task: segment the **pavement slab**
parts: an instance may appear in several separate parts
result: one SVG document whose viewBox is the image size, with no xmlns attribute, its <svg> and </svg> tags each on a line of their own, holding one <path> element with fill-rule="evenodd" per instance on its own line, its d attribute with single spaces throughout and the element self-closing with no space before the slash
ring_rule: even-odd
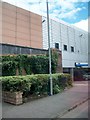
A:
<svg viewBox="0 0 90 120">
<path fill-rule="evenodd" d="M 84 101 L 88 99 L 88 82 L 86 81 L 84 82 L 74 82 L 73 87 L 68 90 L 67 90 L 62 93 L 57 94 L 52 96 L 50 96 L 36 100 L 22 104 L 23 105 L 15 106 L 7 103 L 3 103 L 2 106 L 2 117 L 5 118 L 57 118 L 57 116 L 62 116 L 62 114 L 63 114 L 71 108 L 77 104 L 79 104 L 79 103 Z"/>
</svg>

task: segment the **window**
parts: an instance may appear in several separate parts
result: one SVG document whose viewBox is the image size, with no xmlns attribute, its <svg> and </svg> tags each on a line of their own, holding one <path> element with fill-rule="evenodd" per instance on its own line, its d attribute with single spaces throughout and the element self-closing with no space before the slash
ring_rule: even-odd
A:
<svg viewBox="0 0 90 120">
<path fill-rule="evenodd" d="M 67 51 L 67 45 L 64 45 L 64 50 Z"/>
<path fill-rule="evenodd" d="M 74 52 L 74 47 L 71 46 L 71 52 Z"/>
<path fill-rule="evenodd" d="M 58 49 L 59 49 L 59 43 L 55 43 L 55 48 Z"/>
</svg>

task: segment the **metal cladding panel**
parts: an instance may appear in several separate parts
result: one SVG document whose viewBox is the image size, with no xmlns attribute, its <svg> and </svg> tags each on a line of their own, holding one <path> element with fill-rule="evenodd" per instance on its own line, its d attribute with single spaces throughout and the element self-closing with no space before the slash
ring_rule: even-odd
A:
<svg viewBox="0 0 90 120">
<path fill-rule="evenodd" d="M 4 3 L 3 5 L 2 3 L 2 8 L 7 9 L 9 9 L 11 11 L 16 11 L 16 6 L 11 5 L 5 2 Z"/>
<path fill-rule="evenodd" d="M 67 31 L 67 26 L 61 23 L 61 34 L 62 40 L 64 38 L 68 38 Z"/>
<path fill-rule="evenodd" d="M 70 60 L 66 60 L 62 59 L 62 66 L 65 67 L 70 67 Z"/>
<path fill-rule="evenodd" d="M 79 54 L 80 54 L 81 50 L 80 45 L 79 32 L 80 31 L 75 30 L 75 43 L 76 53 Z"/>
<path fill-rule="evenodd" d="M 31 12 L 18 7 L 16 7 L 13 5 L 6 3 L 3 2 L 2 12 L 3 16 L 2 23 L 2 27 L 3 39 L 2 43 L 6 43 L 16 45 L 28 46 L 29 47 L 42 48 L 43 44 L 42 46 L 42 26 L 41 21 L 42 23 L 42 17 L 39 15 L 32 13 Z M 34 39 L 32 39 L 33 37 L 34 35 Z M 40 44 L 37 44 L 38 42 Z M 37 40 L 37 43 L 36 42 Z"/>
<path fill-rule="evenodd" d="M 29 16 L 25 15 L 21 13 L 17 12 L 17 19 L 19 19 L 26 22 L 30 22 L 30 20 Z"/>
<path fill-rule="evenodd" d="M 29 17 L 29 11 L 25 10 L 21 8 L 17 7 L 17 12 L 24 15 Z"/>
<path fill-rule="evenodd" d="M 46 21 L 42 23 L 42 27 L 43 35 L 43 47 L 44 49 L 48 49 L 48 39 L 47 26 L 47 22 L 46 17 L 42 17 L 42 22 L 44 20 Z"/>
<path fill-rule="evenodd" d="M 2 35 L 7 36 L 9 36 L 10 38 L 10 36 L 15 38 L 16 34 L 15 31 L 10 30 L 6 29 L 3 29 L 2 34 Z"/>
<path fill-rule="evenodd" d="M 30 35 L 29 34 L 25 34 L 18 32 L 17 33 L 17 38 L 19 38 L 23 40 L 24 39 L 25 40 L 29 40 L 30 42 Z"/>
<path fill-rule="evenodd" d="M 69 43 L 71 46 L 75 46 L 75 42 L 74 37 L 75 37 L 74 33 L 74 29 L 69 27 L 68 26 L 68 31 Z"/>
<path fill-rule="evenodd" d="M 83 62 L 81 63 L 86 62 L 87 62 L 88 56 L 84 55 L 81 55 L 72 53 L 72 54 L 65 52 L 63 52 L 62 55 L 62 61 L 63 67 L 75 67 L 75 63 L 77 60 L 78 63 Z"/>
<path fill-rule="evenodd" d="M 50 33 L 51 37 L 52 47 L 55 48 L 55 43 L 59 43 L 60 45 L 60 24 L 57 22 L 52 20 L 51 23 L 51 35 Z M 60 46 L 59 44 L 59 48 L 60 50 Z"/>
<path fill-rule="evenodd" d="M 63 47 L 65 45 L 67 45 L 67 50 L 69 50 L 69 46 L 68 48 L 69 44 L 69 40 L 68 31 L 68 26 L 65 25 L 61 23 L 61 34 L 62 46 L 62 52 L 64 50 Z"/>
<path fill-rule="evenodd" d="M 55 43 L 60 43 L 60 24 L 59 23 L 52 20 L 50 20 L 50 44 L 51 48 L 55 48 Z M 45 17 L 43 17 L 43 21 L 45 18 L 45 21 L 42 26 L 43 26 L 42 30 L 43 28 L 43 48 L 48 49 L 48 39 L 47 26 L 47 21 Z M 60 48 L 61 50 L 61 47 Z"/>
<path fill-rule="evenodd" d="M 12 11 L 8 9 L 4 8 L 2 10 L 2 14 L 13 18 L 16 18 L 16 11 Z"/>
<path fill-rule="evenodd" d="M 33 29 L 31 31 L 31 36 L 35 36 L 36 38 L 36 36 L 40 38 L 42 35 L 40 31 L 37 31 Z M 38 39 L 38 38 L 37 37 L 37 39 Z"/>
<path fill-rule="evenodd" d="M 16 31 L 16 27 L 15 24 L 10 23 L 3 21 L 2 22 L 2 29 L 13 30 L 11 31 Z"/>
<path fill-rule="evenodd" d="M 24 39 L 20 38 L 17 38 L 16 46 L 17 45 L 26 46 L 26 47 L 30 46 L 30 41 L 23 38 Z"/>
<path fill-rule="evenodd" d="M 76 53 L 85 54 L 87 55 L 88 51 L 88 34 L 87 34 L 84 32 L 79 31 L 75 30 L 75 39 L 76 49 Z"/>
<path fill-rule="evenodd" d="M 6 22 L 12 24 L 16 24 L 16 19 L 7 15 L 3 14 L 2 15 L 2 19 L 6 24 Z"/>
<path fill-rule="evenodd" d="M 30 26 L 31 29 L 38 31 L 42 33 L 42 29 L 41 25 L 35 24 L 32 23 Z"/>
<path fill-rule="evenodd" d="M 4 35 L 4 37 L 2 34 L 2 43 L 10 44 L 14 45 L 16 41 L 15 37 L 8 36 Z"/>
<path fill-rule="evenodd" d="M 25 34 L 30 34 L 30 29 L 28 28 L 26 28 L 22 26 L 17 26 L 16 30 L 17 28 L 17 32 L 19 32 Z"/>
<path fill-rule="evenodd" d="M 81 31 L 83 30 L 77 29 L 75 28 L 65 24 L 61 22 L 58 22 L 54 20 L 50 19 L 50 43 L 52 48 L 55 48 L 55 43 L 59 43 L 60 47 L 59 48 L 62 52 L 62 63 L 63 67 L 75 67 L 75 62 L 86 62 L 88 61 L 88 57 L 87 53 L 88 49 L 88 36 L 87 32 Z M 44 17 L 41 19 L 46 21 L 42 24 L 43 36 L 43 48 L 48 49 L 48 41 L 47 26 L 47 19 Z M 63 45 L 67 45 L 67 50 L 66 52 L 63 48 Z M 71 51 L 71 47 L 75 48 L 74 49 L 74 52 Z M 82 35 L 80 39 L 80 36 L 83 32 L 83 37 Z"/>
<path fill-rule="evenodd" d="M 81 39 L 82 52 L 82 53 L 87 55 L 88 53 L 88 34 L 86 34 L 84 33 Z M 85 48 L 85 46 L 86 46 L 86 47 Z"/>
<path fill-rule="evenodd" d="M 30 27 L 30 22 L 25 21 L 18 19 L 17 20 L 17 26 L 24 27 L 29 29 Z"/>
<path fill-rule="evenodd" d="M 89 30 L 88 37 L 88 59 L 89 69 L 90 67 L 90 39 L 89 41 L 90 37 L 90 32 Z"/>
<path fill-rule="evenodd" d="M 47 25 L 47 21 L 46 17 L 42 17 L 40 16 L 23 9 L 15 6 L 4 3 L 2 12 L 3 16 L 2 23 L 3 43 L 15 44 L 16 45 L 29 46 L 33 47 L 42 48 L 42 42 L 43 42 L 43 47 L 44 49 L 48 49 L 48 38 Z M 51 48 L 55 48 L 55 43 L 59 43 L 59 49 L 62 50 L 62 58 L 64 67 L 67 66 L 73 67 L 71 66 L 73 66 L 75 62 L 87 62 L 88 60 L 88 34 L 82 30 L 78 29 L 66 24 L 63 22 L 50 19 L 50 42 Z M 63 45 L 67 45 L 67 51 L 64 51 L 63 49 Z M 74 52 L 71 52 L 71 46 L 74 47 Z M 42 37 L 43 37 L 43 41 L 42 41 Z M 45 20 L 44 22 L 41 21 Z M 40 23 L 42 22 L 42 24 Z"/>
<path fill-rule="evenodd" d="M 40 18 L 36 17 L 38 18 L 32 18 L 32 16 L 30 20 L 32 24 L 36 25 L 41 26 Z M 31 16 L 31 15 L 30 14 L 30 16 Z"/>
</svg>

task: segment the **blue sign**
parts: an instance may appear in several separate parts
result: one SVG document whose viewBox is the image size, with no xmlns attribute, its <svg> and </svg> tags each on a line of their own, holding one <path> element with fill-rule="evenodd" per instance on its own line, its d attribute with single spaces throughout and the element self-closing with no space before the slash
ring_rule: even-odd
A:
<svg viewBox="0 0 90 120">
<path fill-rule="evenodd" d="M 88 63 L 76 63 L 75 61 L 75 66 L 78 67 L 88 66 Z"/>
</svg>

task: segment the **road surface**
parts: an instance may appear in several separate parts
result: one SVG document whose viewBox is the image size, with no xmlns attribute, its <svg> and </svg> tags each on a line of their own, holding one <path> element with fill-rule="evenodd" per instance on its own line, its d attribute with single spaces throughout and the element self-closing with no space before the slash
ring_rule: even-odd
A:
<svg viewBox="0 0 90 120">
<path fill-rule="evenodd" d="M 66 114 L 61 117 L 62 118 L 88 118 L 88 101 L 84 103 L 72 110 Z"/>
</svg>

